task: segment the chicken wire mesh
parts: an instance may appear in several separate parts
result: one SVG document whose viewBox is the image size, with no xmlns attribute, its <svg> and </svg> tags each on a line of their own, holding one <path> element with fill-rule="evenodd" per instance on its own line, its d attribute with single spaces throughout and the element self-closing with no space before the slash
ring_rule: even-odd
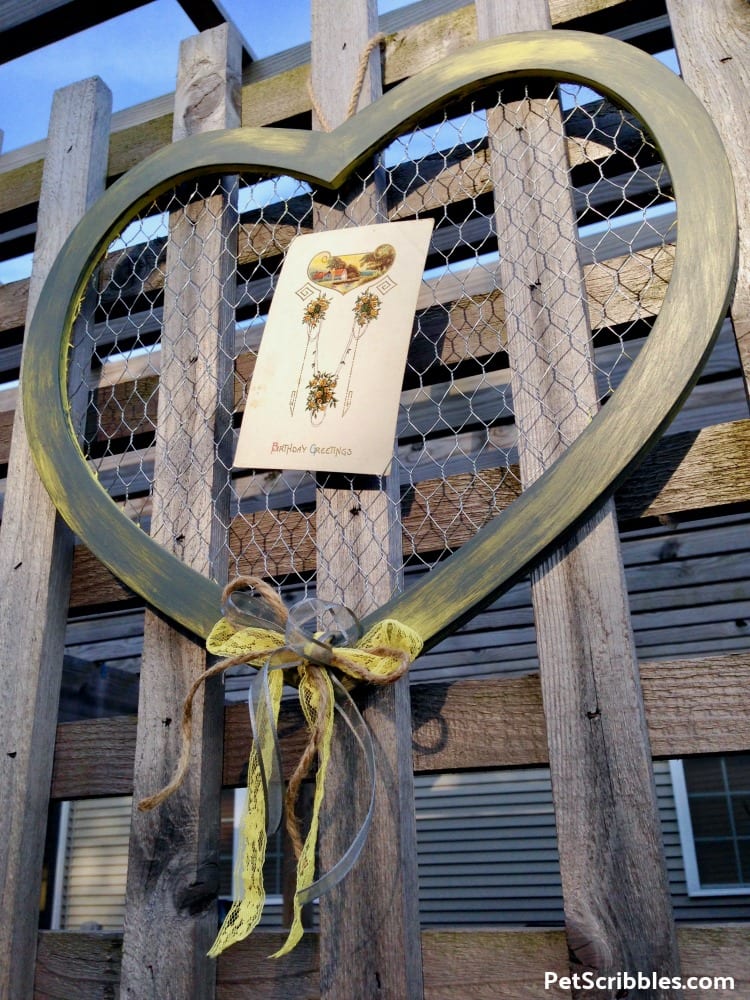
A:
<svg viewBox="0 0 750 1000">
<path fill-rule="evenodd" d="M 383 602 L 383 587 L 438 564 L 518 495 L 523 480 L 531 480 L 577 433 L 619 384 L 649 332 L 671 272 L 676 214 L 668 175 L 653 143 L 632 115 L 586 88 L 535 84 L 448 107 L 442 115 L 387 143 L 369 169 L 359 171 L 335 194 L 291 177 L 204 178 L 178 187 L 140 212 L 110 245 L 95 277 L 95 306 L 84 328 L 93 350 L 92 371 L 71 374 L 89 398 L 84 452 L 101 484 L 141 528 L 159 538 L 158 512 L 171 508 L 173 537 L 198 540 L 204 563 L 195 567 L 221 581 L 243 572 L 265 576 L 297 596 L 310 596 L 324 577 L 331 544 L 321 553 L 321 520 L 357 508 L 369 556 L 343 532 L 336 546 L 337 576 L 325 579 L 326 596 L 348 603 L 349 582 L 368 566 L 357 609 L 363 614 Z M 280 266 L 289 243 L 299 232 L 426 216 L 435 221 L 403 383 L 390 487 L 374 507 L 362 505 L 360 489 L 384 486 L 378 481 L 285 470 L 232 469 L 234 443 Z M 210 451 L 215 480 L 207 501 L 186 496 L 181 486 Z M 532 416 L 516 419 L 521 399 L 530 399 Z"/>
</svg>

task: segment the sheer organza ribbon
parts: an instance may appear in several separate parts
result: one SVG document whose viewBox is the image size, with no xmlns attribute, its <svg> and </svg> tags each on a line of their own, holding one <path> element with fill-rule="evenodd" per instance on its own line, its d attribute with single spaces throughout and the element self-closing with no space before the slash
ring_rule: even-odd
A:
<svg viewBox="0 0 750 1000">
<path fill-rule="evenodd" d="M 293 949 L 303 935 L 302 907 L 340 882 L 351 871 L 365 843 L 373 815 L 375 787 L 375 759 L 371 733 L 348 691 L 357 681 L 385 685 L 401 677 L 422 649 L 422 638 L 412 629 L 392 619 L 379 622 L 363 636 L 359 620 L 343 604 L 307 599 L 287 609 L 274 589 L 258 578 L 240 577 L 224 589 L 223 602 L 224 617 L 213 627 L 206 644 L 209 653 L 226 658 L 204 673 L 192 686 L 183 710 L 183 749 L 175 778 L 162 791 L 138 804 L 141 809 L 154 808 L 181 784 L 188 764 L 193 696 L 206 678 L 241 664 L 261 664 L 250 685 L 248 697 L 253 739 L 248 765 L 247 798 L 240 829 L 241 846 L 237 862 L 239 897 L 233 902 L 209 954 L 214 957 L 249 934 L 260 920 L 265 900 L 263 869 L 268 837 L 278 829 L 285 806 L 287 828 L 297 859 L 297 877 L 292 922 L 287 941 L 273 957 L 280 957 Z M 363 756 L 370 792 L 368 809 L 346 851 L 331 869 L 315 879 L 315 861 L 320 815 L 330 758 L 335 715 L 349 727 Z M 296 685 L 308 732 L 308 742 L 284 792 L 282 763 L 277 728 L 284 680 Z M 317 758 L 317 767 L 311 817 L 306 837 L 302 840 L 295 808 L 299 788 Z"/>
</svg>

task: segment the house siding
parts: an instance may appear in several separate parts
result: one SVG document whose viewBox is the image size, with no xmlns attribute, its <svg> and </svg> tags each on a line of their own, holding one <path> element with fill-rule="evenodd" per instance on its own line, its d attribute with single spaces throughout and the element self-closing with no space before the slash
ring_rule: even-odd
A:
<svg viewBox="0 0 750 1000">
<path fill-rule="evenodd" d="M 546 767 L 492 771 L 416 775 L 415 780 L 421 919 L 424 928 L 486 926 L 509 927 L 558 927 L 563 925 L 562 897 L 549 772 Z M 109 931 L 122 928 L 130 810 L 130 798 L 81 800 L 72 804 L 66 860 L 61 928 L 70 930 L 94 923 Z M 654 769 L 670 888 L 677 922 L 721 922 L 750 920 L 750 896 L 689 897 L 687 887 L 668 761 L 658 761 Z M 281 926 L 281 906 L 274 900 L 265 910 L 262 926 L 270 928 Z"/>
</svg>

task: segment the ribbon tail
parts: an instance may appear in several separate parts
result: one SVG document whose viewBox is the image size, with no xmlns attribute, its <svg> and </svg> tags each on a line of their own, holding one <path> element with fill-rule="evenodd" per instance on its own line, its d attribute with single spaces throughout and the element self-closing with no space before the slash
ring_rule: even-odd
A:
<svg viewBox="0 0 750 1000">
<path fill-rule="evenodd" d="M 269 673 L 267 663 L 261 672 L 265 674 L 264 684 L 267 690 L 267 704 L 256 714 L 256 721 L 262 720 L 262 724 L 254 732 L 254 738 L 248 765 L 247 799 L 241 825 L 241 846 L 236 873 L 236 881 L 242 888 L 239 898 L 234 901 L 209 952 L 209 957 L 216 957 L 229 946 L 247 937 L 259 922 L 265 900 L 263 872 L 267 843 L 267 830 L 269 817 L 266 775 L 273 774 L 275 766 L 272 762 L 277 745 L 276 728 L 283 686 L 283 673 L 280 669 Z M 264 693 L 260 704 L 266 700 Z"/>
<path fill-rule="evenodd" d="M 358 859 L 366 841 L 372 821 L 375 803 L 375 756 L 371 732 L 350 694 L 337 678 L 333 674 L 331 678 L 344 706 L 337 700 L 335 704 L 335 709 L 348 726 L 355 738 L 363 754 L 367 767 L 370 794 L 368 810 L 358 830 L 344 854 L 329 871 L 322 875 L 306 889 L 297 891 L 302 906 L 329 891 L 346 877 Z"/>
<path fill-rule="evenodd" d="M 280 745 L 278 739 L 277 724 L 279 707 L 271 693 L 269 671 L 275 669 L 268 660 L 256 674 L 249 688 L 248 697 L 249 711 L 254 744 L 258 749 L 258 763 L 260 770 L 266 808 L 266 836 L 274 835 L 280 824 L 283 810 L 283 783 Z"/>
<path fill-rule="evenodd" d="M 367 766 L 370 795 L 368 810 L 358 830 L 344 854 L 329 871 L 312 882 L 320 805 L 322 801 L 333 727 L 333 715 L 326 724 L 325 750 L 322 750 L 316 785 L 311 826 L 298 867 L 297 888 L 294 900 L 294 918 L 287 941 L 281 949 L 270 957 L 279 957 L 291 951 L 302 937 L 301 911 L 303 906 L 329 891 L 346 877 L 358 860 L 365 843 L 371 826 L 375 802 L 375 759 L 373 742 L 369 728 L 348 691 L 335 676 L 325 673 L 326 679 L 331 682 L 339 699 L 334 702 L 335 709 L 349 727 L 361 749 Z M 303 866 L 303 858 L 313 835 L 310 851 L 312 864 Z"/>
<path fill-rule="evenodd" d="M 304 891 L 313 884 L 315 869 L 315 859 L 321 808 L 324 796 L 326 775 L 329 763 L 333 730 L 334 694 L 330 676 L 327 671 L 321 671 L 320 675 L 329 693 L 326 700 L 321 743 L 318 750 L 319 758 L 309 831 L 306 837 L 298 860 L 297 873 L 297 889 L 293 903 L 293 919 L 287 939 L 282 948 L 270 957 L 277 958 L 289 953 L 303 936 L 302 913 Z M 302 671 L 299 691 L 304 713 L 311 728 L 317 724 L 320 707 L 320 695 L 317 689 L 310 681 L 306 672 Z"/>
</svg>

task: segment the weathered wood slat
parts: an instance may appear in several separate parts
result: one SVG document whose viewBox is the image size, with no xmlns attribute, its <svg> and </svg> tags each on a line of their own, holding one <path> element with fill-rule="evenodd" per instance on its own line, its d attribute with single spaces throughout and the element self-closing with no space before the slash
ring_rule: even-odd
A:
<svg viewBox="0 0 750 1000">
<path fill-rule="evenodd" d="M 517 431 L 513 422 L 507 370 L 500 369 L 483 376 L 465 378 L 404 394 L 396 431 L 404 438 L 397 447 L 398 467 L 403 487 L 409 488 L 435 476 L 447 479 L 470 470 L 475 472 L 517 463 Z M 92 466 L 102 487 L 118 503 L 125 501 L 126 514 L 147 525 L 150 518 L 154 452 L 150 433 L 141 433 L 142 447 L 131 447 L 138 442 L 138 424 L 133 423 L 127 436 L 122 432 L 113 438 L 113 452 L 93 461 Z M 672 424 L 673 434 L 685 433 L 736 420 L 748 412 L 743 383 L 727 365 L 737 360 L 733 344 L 730 351 L 716 352 L 706 372 L 707 378 L 696 387 Z M 245 514 L 260 510 L 303 507 L 313 501 L 312 474 L 303 471 L 243 470 L 233 475 L 237 512 Z M 618 385 L 630 364 L 615 347 L 597 352 L 597 362 L 602 364 L 597 381 L 603 399 Z M 117 441 L 131 446 L 124 454 L 117 451 Z M 5 481 L 0 477 L 0 518 Z M 237 431 L 230 432 L 234 442 Z"/>
<path fill-rule="evenodd" d="M 462 680 L 444 684 L 412 684 L 413 768 L 421 773 L 467 768 L 493 768 L 547 764 L 548 756 L 538 674 L 520 677 Z M 653 757 L 657 758 L 750 750 L 750 656 L 746 651 L 724 655 L 680 660 L 642 662 L 640 668 Z M 59 724 L 51 793 L 54 800 L 126 794 L 132 793 L 136 719 L 125 716 Z M 224 785 L 241 786 L 245 783 L 250 737 L 248 713 L 244 704 L 225 708 Z M 300 709 L 292 702 L 284 702 L 280 722 L 281 745 L 286 768 L 292 768 L 305 742 Z"/>
<path fill-rule="evenodd" d="M 434 359 L 436 373 L 444 366 L 454 365 L 471 358 L 481 360 L 505 347 L 503 295 L 497 288 L 463 295 L 451 302 L 444 297 L 449 290 L 444 283 L 436 282 L 434 292 L 444 307 L 435 317 L 422 313 L 418 323 L 420 332 L 412 341 L 407 366 L 422 373 Z M 594 329 L 625 325 L 657 314 L 669 281 L 674 258 L 674 247 L 664 246 L 590 265 L 584 271 L 589 312 Z M 123 381 L 114 381 L 114 374 L 106 365 L 102 372 L 107 387 L 96 391 L 94 403 L 98 412 L 99 439 L 121 436 L 128 429 L 142 433 L 153 429 L 157 400 L 158 371 L 160 367 L 160 353 L 157 349 L 143 362 L 144 374 L 138 378 L 129 377 L 129 367 L 121 362 Z M 236 403 L 238 411 L 244 409 L 244 386 L 251 379 L 256 355 L 248 352 L 237 359 Z M 422 296 L 421 307 L 429 310 L 432 306 L 428 293 Z M 0 437 L 0 464 L 2 460 L 2 441 Z"/>
<path fill-rule="evenodd" d="M 398 446 L 397 453 L 403 488 L 421 490 L 421 483 L 436 476 L 449 481 L 469 470 L 476 472 L 516 464 L 517 434 L 507 406 L 508 387 L 502 384 L 507 375 L 501 372 L 486 381 L 500 383 L 496 389 L 485 388 L 475 395 L 470 424 L 460 400 L 448 398 L 446 405 L 425 398 L 398 422 L 408 432 L 413 424 L 438 427 L 443 433 L 424 441 L 416 435 Z M 249 470 L 233 477 L 240 512 L 245 514 L 272 509 L 283 511 L 291 507 L 304 507 L 313 501 L 312 474 L 300 471 Z M 153 454 L 150 447 L 104 458 L 96 462 L 97 475 L 103 487 L 119 502 L 127 494 L 126 510 L 128 516 L 149 522 L 151 502 L 148 495 L 153 469 Z M 734 421 L 747 411 L 743 386 L 736 378 L 723 381 L 708 380 L 697 387 L 674 421 L 672 438 L 682 434 L 695 434 L 710 427 Z M 611 383 L 617 384 L 624 372 L 621 368 Z M 717 358 L 716 373 L 727 374 L 722 370 Z M 3 484 L 0 479 L 0 509 Z M 462 423 L 467 428 L 459 432 Z"/>
<path fill-rule="evenodd" d="M 446 155 L 436 155 L 421 161 L 417 178 L 400 178 L 406 167 L 395 167 L 386 173 L 388 189 L 399 192 L 398 197 L 391 195 L 388 213 L 390 219 L 411 217 L 416 210 L 441 209 L 448 204 L 458 204 L 479 192 L 491 194 L 492 185 L 486 149 L 479 149 L 452 166 L 445 167 Z M 238 265 L 244 268 L 263 255 L 265 267 L 272 269 L 279 263 L 282 252 L 297 232 L 308 229 L 311 201 L 305 198 L 297 198 L 292 200 L 297 207 L 293 212 L 290 204 L 284 206 L 284 220 L 274 221 L 274 207 L 250 214 L 239 230 Z M 159 291 L 163 285 L 163 269 L 155 266 L 163 248 L 164 239 L 157 239 L 147 246 L 140 243 L 127 251 L 110 254 L 104 261 L 100 283 L 104 290 L 114 271 L 118 272 L 117 297 L 126 300 L 136 294 Z M 649 170 L 642 173 L 607 181 L 601 180 L 577 194 L 578 208 L 604 206 L 611 196 L 609 190 L 624 192 L 635 184 L 653 186 Z M 488 238 L 492 223 L 489 217 L 475 219 L 459 228 L 443 222 L 436 232 L 435 241 L 447 252 L 472 240 L 480 245 Z M 28 279 L 21 279 L 0 287 L 0 331 L 15 329 L 23 325 Z M 597 158 L 600 143 L 592 150 L 585 140 L 568 138 L 569 157 L 581 159 L 584 151 L 592 162 Z M 137 260 L 137 274 L 131 273 L 133 266 L 124 262 Z M 471 212 L 476 215 L 477 207 L 471 202 Z M 660 188 L 664 188 L 664 179 L 660 178 Z"/>
<path fill-rule="evenodd" d="M 567 941 L 572 968 L 581 963 L 607 975 L 621 969 L 651 969 L 668 976 L 680 971 L 645 715 L 620 551 L 614 501 L 610 498 L 592 517 L 532 570 L 531 577 L 544 712 L 546 721 Z M 584 276 L 575 247 L 576 222 L 565 150 L 559 139 L 565 132 L 557 100 L 526 99 L 488 112 L 501 283 L 505 293 L 507 349 L 512 375 L 521 477 L 525 488 L 536 482 L 588 425 L 598 405 L 590 322 L 583 301 Z M 477 0 L 479 37 L 551 27 L 547 0 L 507 0 L 502 6 Z M 637 990 L 642 1000 L 681 996 L 679 991 Z M 565 497 L 551 497 L 549 503 L 564 505 Z M 644 885 L 648 886 L 649 905 L 644 908 Z"/>
<path fill-rule="evenodd" d="M 440 400 L 444 390 L 437 386 L 400 416 L 398 428 L 406 432 L 406 439 L 396 449 L 403 490 L 421 489 L 420 484 L 437 476 L 448 481 L 456 475 L 515 465 L 517 458 L 517 434 L 507 404 L 507 374 L 501 370 L 488 376 L 485 386 L 474 395 L 470 422 L 456 392 L 449 393 L 445 406 Z M 695 388 L 672 424 L 673 435 L 695 433 L 706 427 L 739 420 L 748 410 L 743 386 L 728 366 L 737 359 L 733 344 L 729 341 L 730 352 L 716 352 L 705 372 L 709 377 Z M 149 445 L 120 454 L 106 455 L 95 462 L 95 471 L 101 484 L 131 517 L 147 528 L 151 513 L 150 487 L 153 477 L 153 446 Z M 247 470 L 233 476 L 237 513 L 248 514 L 269 509 L 284 511 L 290 508 L 304 508 L 313 501 L 314 487 L 312 474 L 302 471 Z M 619 361 L 612 378 L 600 372 L 600 387 L 603 394 L 619 383 L 628 363 Z M 419 436 L 408 437 L 412 422 L 427 428 L 429 420 L 438 433 L 424 441 Z M 616 349 L 596 354 L 609 372 L 608 356 L 616 356 Z M 456 381 L 456 387 L 472 386 L 472 379 Z M 0 478 L 0 517 L 5 482 Z M 403 396 L 405 405 L 413 394 Z"/>
<path fill-rule="evenodd" d="M 0 755 L 0 786 L 3 805 L 0 817 L 0 904 L 4 913 L 13 917 L 0 922 L 0 995 L 7 1000 L 24 1000 L 31 993 L 41 881 L 48 794 L 62 668 L 65 616 L 70 586 L 73 539 L 51 503 L 31 457 L 23 411 L 15 414 L 15 439 L 9 462 L 10 485 L 7 492 L 0 544 L 0 659 L 3 664 L 3 683 L 0 695 L 0 731 L 3 743 Z M 46 277 L 66 237 L 81 216 L 102 192 L 112 94 L 97 77 L 56 92 L 53 101 L 49 145 L 40 200 L 40 232 L 27 306 L 29 320 Z M 81 342 L 80 329 L 75 339 L 74 358 L 80 372 L 88 369 L 91 346 Z M 77 431 L 81 431 L 81 408 L 74 403 L 72 417 Z"/>
<path fill-rule="evenodd" d="M 750 393 L 750 158 L 747 151 L 747 130 L 740 125 L 746 113 L 748 83 L 750 79 L 750 6 L 727 0 L 718 0 L 710 4 L 693 4 L 686 0 L 666 0 L 682 73 L 687 83 L 703 100 L 723 140 L 733 171 L 739 219 L 739 272 L 731 312 L 747 386 Z"/>
<path fill-rule="evenodd" d="M 358 859 L 346 879 L 318 901 L 321 938 L 320 995 L 327 1000 L 397 1000 L 422 998 L 423 982 L 419 935 L 417 848 L 411 745 L 409 681 L 405 676 L 393 684 L 365 689 L 358 705 L 373 737 L 375 764 L 375 798 L 369 834 Z M 402 534 L 399 523 L 399 477 L 396 471 L 385 477 L 321 478 L 316 492 L 317 596 L 345 604 L 361 618 L 384 604 L 400 589 L 402 581 Z M 360 110 L 382 96 L 380 46 L 369 46 L 378 26 L 377 0 L 339 6 L 333 19 L 327 0 L 312 0 L 311 89 L 315 95 L 313 127 L 327 131 L 345 122 L 352 102 Z M 321 820 L 319 850 L 321 868 L 329 871 L 348 848 L 369 805 L 370 793 L 366 767 L 346 727 L 336 727 L 332 741 L 330 766 L 326 782 L 326 801 L 349 805 L 325 812 Z M 362 191 L 342 196 L 342 204 L 332 209 L 316 204 L 313 220 L 315 230 L 388 221 L 382 176 L 377 173 Z M 342 947 L 348 933 L 355 933 L 361 947 Z M 351 92 L 361 68 L 365 70 L 358 93 Z"/>
<path fill-rule="evenodd" d="M 424 998 L 430 1000 L 538 1000 L 543 996 L 555 1000 L 570 998 L 570 991 L 555 985 L 545 990 L 545 972 L 567 975 L 567 950 L 563 931 L 551 930 L 490 930 L 422 931 L 421 947 L 425 968 Z M 217 1000 L 242 1000 L 251 989 L 253 1000 L 318 1000 L 319 990 L 318 936 L 311 931 L 284 963 L 269 961 L 267 956 L 282 946 L 283 934 L 258 932 L 220 958 L 218 966 Z M 118 983 L 119 935 L 107 934 L 44 932 L 40 935 L 34 1000 L 110 1000 Z M 739 998 L 750 989 L 750 927 L 737 924 L 683 925 L 676 932 L 684 977 L 734 977 L 733 992 Z M 697 987 L 688 994 L 696 1000 L 724 1000 L 728 995 L 726 981 L 714 987 Z"/>
<path fill-rule="evenodd" d="M 667 436 L 617 494 L 618 514 L 621 520 L 658 516 L 750 501 L 750 469 L 746 460 L 750 445 L 750 421 L 740 421 L 682 434 Z M 459 547 L 493 512 L 497 512 L 517 495 L 515 476 L 503 469 L 485 471 L 479 476 L 462 475 L 454 481 L 423 483 L 419 492 L 430 497 L 431 517 L 425 521 L 418 498 L 407 494 L 402 503 L 407 549 L 423 552 Z M 264 567 L 261 559 L 247 551 L 248 540 L 254 525 L 265 543 L 271 565 L 279 575 L 291 571 L 291 562 L 286 546 L 291 538 L 297 546 L 294 568 L 301 571 L 314 569 L 314 515 L 290 511 L 285 513 L 283 527 L 270 515 L 245 515 L 233 524 L 231 548 L 241 559 L 242 572 L 259 572 Z M 71 608 L 78 608 L 97 603 L 105 605 L 123 602 L 131 595 L 82 545 L 75 551 Z M 457 517 L 454 489 L 462 494 L 462 510 Z"/>
<path fill-rule="evenodd" d="M 136 803 L 160 790 L 171 780 L 180 758 L 182 742 L 178 725 L 170 721 L 207 665 L 206 648 L 153 612 L 146 611 L 140 683 L 134 797 L 128 858 L 122 977 L 122 997 L 214 997 L 216 964 L 206 955 L 216 934 L 220 803 L 222 692 L 218 678 L 202 687 L 193 703 L 192 766 L 180 787 L 154 811 L 140 811 Z M 162 347 L 164 368 L 155 447 L 153 537 L 197 571 L 217 579 L 227 579 L 227 552 L 219 525 L 228 517 L 227 431 L 231 424 L 234 311 L 224 290 L 233 286 L 236 249 L 236 182 L 230 177 L 218 191 L 171 213 L 167 248 Z M 241 69 L 241 40 L 227 23 L 181 43 L 173 139 L 239 125 L 237 93 Z"/>
<path fill-rule="evenodd" d="M 492 278 L 484 271 L 477 274 L 478 281 L 463 279 L 463 284 L 441 281 L 425 289 L 421 304 L 426 309 L 433 301 L 445 304 L 434 320 L 424 314 L 420 322 L 421 331 L 411 344 L 409 364 L 423 372 L 433 358 L 447 367 L 468 358 L 483 358 L 504 346 L 504 310 L 502 293 L 491 287 Z M 589 313 L 595 328 L 623 325 L 657 314 L 666 289 L 674 260 L 674 247 L 666 246 L 592 265 L 585 269 Z M 161 352 L 157 349 L 141 360 L 106 364 L 100 371 L 94 403 L 99 413 L 100 435 L 116 438 L 134 431 L 145 433 L 153 430 L 158 398 L 157 391 Z M 243 386 L 252 375 L 255 353 L 246 353 L 237 358 L 237 381 L 234 398 L 239 412 L 243 407 Z M 13 409 L 0 410 L 0 466 L 6 461 L 10 445 Z"/>
<path fill-rule="evenodd" d="M 636 472 L 616 494 L 618 515 L 622 518 L 658 516 L 682 510 L 695 510 L 728 504 L 745 502 L 750 499 L 741 469 L 745 466 L 750 447 L 750 439 L 744 436 L 750 431 L 750 422 L 739 421 L 710 427 L 696 433 L 691 432 L 665 436 Z M 705 478 L 700 470 L 707 470 Z"/>
<path fill-rule="evenodd" d="M 447 150 L 438 150 L 419 159 L 418 165 L 408 161 L 384 169 L 383 206 L 390 220 L 413 217 L 416 212 L 438 212 L 435 243 L 444 253 L 454 249 L 456 244 L 483 243 L 487 238 L 492 222 L 489 214 L 482 219 L 476 199 L 492 193 L 492 180 L 489 167 L 487 140 L 469 145 L 460 143 Z M 571 167 L 606 160 L 615 150 L 620 154 L 636 159 L 644 148 L 644 136 L 630 116 L 598 101 L 571 115 L 567 121 L 566 149 Z M 271 271 L 296 233 L 309 231 L 313 204 L 313 194 L 301 194 L 263 208 L 250 210 L 243 216 L 238 239 L 238 266 L 245 267 L 263 256 L 265 269 Z M 669 180 L 660 164 L 611 176 L 606 162 L 600 168 L 602 174 L 595 183 L 588 183 L 574 193 L 574 204 L 579 215 L 597 209 L 603 214 L 614 207 L 632 210 L 639 195 L 652 200 L 661 192 L 669 193 Z M 126 299 L 135 291 L 154 291 L 160 287 L 164 276 L 158 269 L 146 274 L 148 260 L 155 264 L 163 252 L 164 238 L 157 238 L 147 245 L 138 244 L 107 256 L 101 271 L 100 285 L 104 290 L 115 271 L 119 273 L 118 296 Z M 476 218 L 460 227 L 439 217 L 448 203 L 471 211 Z M 128 282 L 127 261 L 137 260 L 139 275 Z M 593 129 L 598 141 L 590 137 Z M 477 226 L 476 236 L 469 236 Z"/>
</svg>

